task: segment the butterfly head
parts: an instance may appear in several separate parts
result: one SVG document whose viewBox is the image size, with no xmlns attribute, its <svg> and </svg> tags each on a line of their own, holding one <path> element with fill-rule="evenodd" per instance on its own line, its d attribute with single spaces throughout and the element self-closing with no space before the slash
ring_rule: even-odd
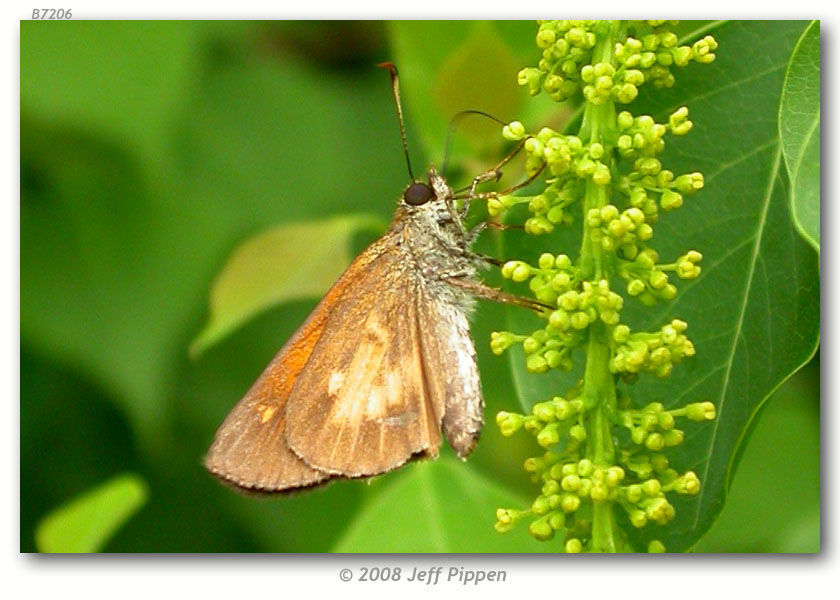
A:
<svg viewBox="0 0 840 600">
<path fill-rule="evenodd" d="M 435 200 L 442 201 L 452 196 L 452 191 L 444 177 L 438 174 L 434 167 L 431 167 L 428 173 L 428 183 L 417 181 L 412 182 L 405 190 L 402 197 L 402 202 L 407 205 L 416 207 L 424 205 Z"/>
</svg>

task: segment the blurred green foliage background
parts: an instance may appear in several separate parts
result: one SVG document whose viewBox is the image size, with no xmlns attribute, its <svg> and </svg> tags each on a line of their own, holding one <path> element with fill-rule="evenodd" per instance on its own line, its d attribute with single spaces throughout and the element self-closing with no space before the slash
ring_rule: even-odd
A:
<svg viewBox="0 0 840 600">
<path fill-rule="evenodd" d="M 148 501 L 103 547 L 112 552 L 229 552 L 427 549 L 410 515 L 429 509 L 422 498 L 405 498 L 405 511 L 380 538 L 354 545 L 354 532 L 381 516 L 365 508 L 370 496 L 387 492 L 400 477 L 425 476 L 423 471 L 394 473 L 373 482 L 340 482 L 322 491 L 272 499 L 246 497 L 221 486 L 201 468 L 201 460 L 221 420 L 312 307 L 315 299 L 280 305 L 255 319 L 193 361 L 186 350 L 206 320 L 209 286 L 230 252 L 248 237 L 279 224 L 361 212 L 387 219 L 407 179 L 387 76 L 373 65 L 393 57 L 390 26 L 373 22 L 21 22 L 21 245 L 20 550 L 35 551 L 35 526 L 53 510 L 104 481 L 125 472 L 137 473 L 148 485 Z M 776 393 L 757 419 L 722 516 L 697 551 L 795 552 L 819 549 L 819 363 L 817 358 Z M 482 304 L 474 329 L 490 414 L 511 404 L 509 375 L 490 354 L 485 340 L 501 308 Z M 526 485 L 514 443 L 509 457 L 498 457 L 498 434 L 491 425 L 470 464 L 488 481 Z M 486 547 L 466 546 L 469 551 L 549 551 L 524 534 L 497 542 L 488 502 Z M 405 102 L 415 166 L 425 164 L 418 137 L 444 134 L 412 131 L 411 112 L 431 109 Z M 481 108 L 480 73 L 470 85 L 476 95 L 438 109 L 453 114 L 462 108 Z M 442 78 L 460 76 L 458 57 L 447 62 Z M 522 97 L 501 98 L 512 113 Z M 440 37 L 452 36 L 451 25 L 441 23 Z M 467 38 L 461 54 L 468 55 L 475 41 Z M 490 499 L 504 494 L 488 487 Z"/>
</svg>

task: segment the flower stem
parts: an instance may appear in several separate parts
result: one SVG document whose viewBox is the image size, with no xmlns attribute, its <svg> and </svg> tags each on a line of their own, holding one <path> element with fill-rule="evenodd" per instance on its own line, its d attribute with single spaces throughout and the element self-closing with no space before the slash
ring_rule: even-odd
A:
<svg viewBox="0 0 840 600">
<path fill-rule="evenodd" d="M 596 467 L 606 468 L 615 462 L 615 453 L 608 415 L 616 410 L 616 392 L 614 379 L 609 370 L 610 349 L 608 328 L 600 319 L 590 324 L 584 379 L 584 394 L 590 407 L 586 423 L 588 446 L 587 456 Z M 599 185 L 589 178 L 586 183 L 583 211 L 584 233 L 581 254 L 581 262 L 585 275 L 596 284 L 601 280 L 611 281 L 613 267 L 610 253 L 604 250 L 598 240 L 593 240 L 585 216 L 593 209 L 600 209 L 609 203 L 608 192 L 610 185 Z M 579 137 L 592 143 L 600 143 L 605 149 L 603 161 L 612 170 L 612 133 L 617 129 L 615 106 L 611 99 L 600 105 L 587 103 Z M 593 501 L 592 552 L 618 552 L 623 537 L 616 523 L 611 500 Z M 617 27 L 614 22 L 606 24 L 611 34 L 601 37 L 593 52 L 593 65 L 599 63 L 612 63 L 612 50 Z"/>
</svg>

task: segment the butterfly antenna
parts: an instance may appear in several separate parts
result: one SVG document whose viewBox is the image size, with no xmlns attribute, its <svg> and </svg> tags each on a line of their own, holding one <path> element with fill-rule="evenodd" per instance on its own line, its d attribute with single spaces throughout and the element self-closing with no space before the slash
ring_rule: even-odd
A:
<svg viewBox="0 0 840 600">
<path fill-rule="evenodd" d="M 415 181 L 411 165 L 407 146 L 405 129 L 399 91 L 399 80 L 397 68 L 390 62 L 378 63 L 377 67 L 388 69 L 390 73 L 392 90 L 395 102 L 400 129 L 402 144 L 409 174 L 412 181 Z"/>
<path fill-rule="evenodd" d="M 445 174 L 450 151 L 454 136 L 455 131 L 464 117 L 471 115 L 479 115 L 490 119 L 502 125 L 506 125 L 507 123 L 485 112 L 478 110 L 463 110 L 455 115 L 451 120 L 448 126 L 445 142 L 444 155 L 441 172 Z"/>
</svg>

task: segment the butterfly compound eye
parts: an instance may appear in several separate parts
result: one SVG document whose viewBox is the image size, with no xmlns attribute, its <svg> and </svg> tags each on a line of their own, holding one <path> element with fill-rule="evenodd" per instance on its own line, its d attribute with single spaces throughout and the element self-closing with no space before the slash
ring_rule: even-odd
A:
<svg viewBox="0 0 840 600">
<path fill-rule="evenodd" d="M 435 196 L 434 192 L 430 186 L 424 183 L 414 182 L 404 191 L 403 199 L 406 203 L 414 206 L 418 206 L 426 203 L 434 198 Z"/>
</svg>

